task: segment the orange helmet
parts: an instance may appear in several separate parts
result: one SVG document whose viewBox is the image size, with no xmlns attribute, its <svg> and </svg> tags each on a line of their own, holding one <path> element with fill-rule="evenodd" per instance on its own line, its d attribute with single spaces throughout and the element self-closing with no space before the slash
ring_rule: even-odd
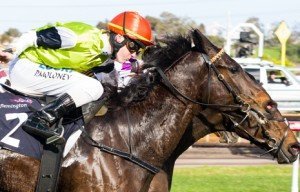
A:
<svg viewBox="0 0 300 192">
<path fill-rule="evenodd" d="M 153 45 L 152 38 L 152 32 L 150 24 L 148 20 L 147 20 L 136 12 L 127 11 L 122 13 L 121 13 L 114 17 L 108 24 L 108 29 L 114 33 L 126 36 L 134 40 L 137 40 L 141 42 L 146 46 L 151 45 Z"/>
</svg>

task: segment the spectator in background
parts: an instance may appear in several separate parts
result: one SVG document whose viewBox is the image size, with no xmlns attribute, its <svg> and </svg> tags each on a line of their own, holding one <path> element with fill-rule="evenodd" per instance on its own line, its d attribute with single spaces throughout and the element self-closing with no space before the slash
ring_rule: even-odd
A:
<svg viewBox="0 0 300 192">
<path fill-rule="evenodd" d="M 276 77 L 275 71 L 271 71 L 269 74 L 268 79 L 268 83 L 278 83 L 275 81 Z"/>
</svg>

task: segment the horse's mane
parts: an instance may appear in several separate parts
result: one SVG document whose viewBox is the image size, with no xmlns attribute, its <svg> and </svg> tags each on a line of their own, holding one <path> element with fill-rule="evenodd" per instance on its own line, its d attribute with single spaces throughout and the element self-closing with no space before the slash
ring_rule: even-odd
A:
<svg viewBox="0 0 300 192">
<path fill-rule="evenodd" d="M 153 67 L 159 67 L 163 70 L 167 69 L 170 66 L 188 52 L 192 50 L 192 43 L 190 35 L 172 35 L 174 36 L 168 35 L 156 42 L 156 45 L 149 47 L 145 50 L 143 54 L 142 59 L 144 63 L 143 70 L 149 69 Z M 160 79 L 154 71 L 150 72 L 147 72 L 138 76 L 133 78 L 127 86 L 119 93 L 115 95 L 112 99 L 113 106 L 126 106 L 129 104 L 133 104 L 137 102 L 145 99 L 152 88 L 158 83 Z"/>
<path fill-rule="evenodd" d="M 164 37 L 159 40 L 157 40 L 157 44 L 146 49 L 143 55 L 142 60 L 143 60 L 145 64 L 144 64 L 143 68 L 155 67 L 159 67 L 163 70 L 167 68 L 171 65 L 181 57 L 188 52 L 192 50 L 192 43 L 190 35 L 183 35 L 177 34 L 179 35 L 168 35 Z"/>
</svg>

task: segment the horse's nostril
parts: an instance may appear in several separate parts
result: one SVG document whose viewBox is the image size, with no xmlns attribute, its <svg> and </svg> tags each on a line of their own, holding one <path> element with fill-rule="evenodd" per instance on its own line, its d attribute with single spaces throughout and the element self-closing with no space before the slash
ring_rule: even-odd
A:
<svg viewBox="0 0 300 192">
<path fill-rule="evenodd" d="M 300 144 L 298 143 L 294 143 L 296 144 L 291 145 L 289 149 L 289 152 L 294 155 L 298 155 L 300 151 Z"/>
</svg>

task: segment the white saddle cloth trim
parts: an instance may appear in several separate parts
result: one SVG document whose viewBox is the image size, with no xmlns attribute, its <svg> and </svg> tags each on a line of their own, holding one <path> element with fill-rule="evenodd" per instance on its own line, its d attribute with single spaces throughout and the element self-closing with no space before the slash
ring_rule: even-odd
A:
<svg viewBox="0 0 300 192">
<path fill-rule="evenodd" d="M 68 139 L 65 145 L 64 151 L 63 153 L 63 157 L 64 157 L 68 154 L 71 149 L 75 144 L 80 136 L 82 132 L 80 129 L 75 132 L 73 133 L 72 134 Z"/>
</svg>

